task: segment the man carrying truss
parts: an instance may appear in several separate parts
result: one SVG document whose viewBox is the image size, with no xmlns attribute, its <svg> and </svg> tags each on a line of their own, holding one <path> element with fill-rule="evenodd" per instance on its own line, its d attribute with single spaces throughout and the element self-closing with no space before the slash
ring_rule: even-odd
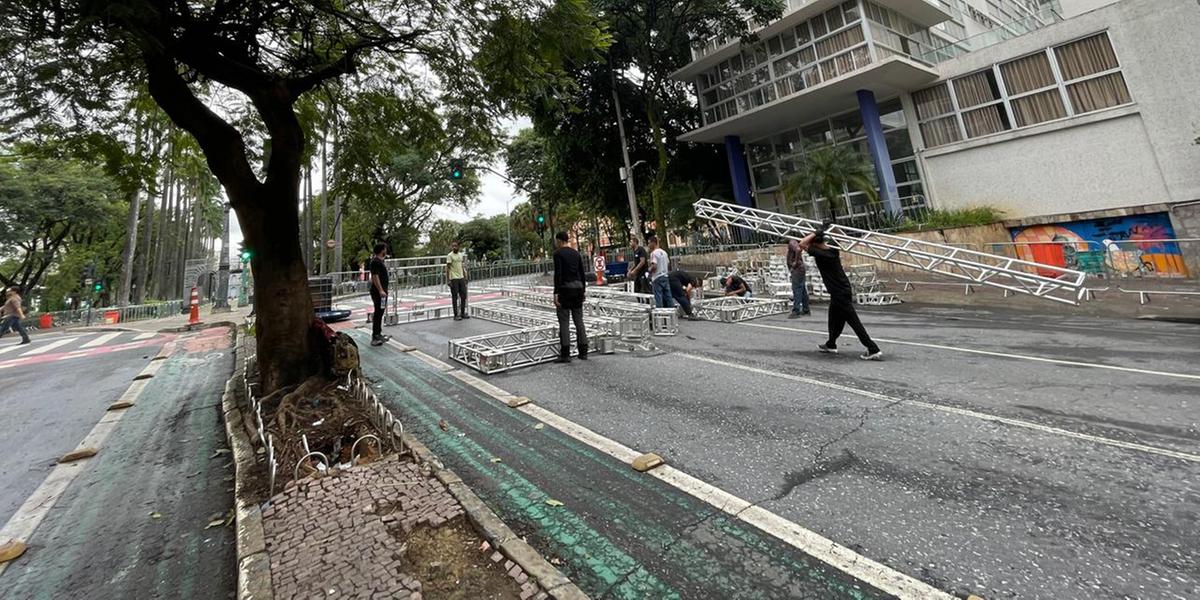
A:
<svg viewBox="0 0 1200 600">
<path fill-rule="evenodd" d="M 841 264 L 839 250 L 826 244 L 825 230 L 831 225 L 827 223 L 819 229 L 800 240 L 800 247 L 805 250 L 813 257 L 830 297 L 828 321 L 829 338 L 827 342 L 818 346 L 819 352 L 838 354 L 836 341 L 847 324 L 851 327 L 867 351 L 859 357 L 864 360 L 881 360 L 882 353 L 878 346 L 873 342 L 859 318 L 853 305 L 853 295 L 850 282 Z"/>
<path fill-rule="evenodd" d="M 578 347 L 578 357 L 582 360 L 587 360 L 588 352 L 588 340 L 583 319 L 583 309 L 586 285 L 586 268 L 580 254 L 568 244 L 568 235 L 565 231 L 555 234 L 556 250 L 553 255 L 554 273 L 554 300 L 559 327 L 560 345 L 560 355 L 556 363 L 570 363 L 570 341 L 569 320 L 574 322 Z"/>
<path fill-rule="evenodd" d="M 688 320 L 697 320 L 694 314 L 690 300 L 693 290 L 702 288 L 700 279 L 685 271 L 677 269 L 669 272 L 668 279 L 672 298 L 682 309 L 685 315 Z"/>
</svg>

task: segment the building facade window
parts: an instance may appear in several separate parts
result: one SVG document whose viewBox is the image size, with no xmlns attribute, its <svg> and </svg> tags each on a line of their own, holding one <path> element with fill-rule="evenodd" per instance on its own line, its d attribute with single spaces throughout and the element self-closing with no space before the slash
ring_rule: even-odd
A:
<svg viewBox="0 0 1200 600">
<path fill-rule="evenodd" d="M 706 126 L 721 121 L 867 66 L 873 61 L 864 30 L 860 0 L 848 0 L 827 11 L 769 38 L 743 48 L 741 52 L 696 77 L 696 91 Z"/>
<path fill-rule="evenodd" d="M 934 147 L 1128 104 L 1133 102 L 1107 32 L 1085 38 L 995 65 L 988 69 L 953 79 L 913 93 L 922 137 L 927 147 Z"/>
<path fill-rule="evenodd" d="M 746 150 L 751 172 L 753 189 L 761 207 L 776 210 L 786 209 L 781 187 L 792 175 L 803 167 L 805 153 L 830 145 L 848 145 L 869 164 L 871 158 L 860 111 L 855 110 L 826 118 L 784 131 L 776 135 L 747 143 Z M 891 167 L 896 178 L 903 206 L 913 209 L 927 206 L 912 144 L 908 134 L 906 117 L 898 98 L 879 104 L 885 140 L 892 160 Z M 855 193 L 846 195 L 838 205 L 838 217 L 866 215 L 872 211 L 864 194 Z M 825 216 L 828 212 L 828 200 L 794 199 L 791 210 L 813 216 Z"/>
</svg>

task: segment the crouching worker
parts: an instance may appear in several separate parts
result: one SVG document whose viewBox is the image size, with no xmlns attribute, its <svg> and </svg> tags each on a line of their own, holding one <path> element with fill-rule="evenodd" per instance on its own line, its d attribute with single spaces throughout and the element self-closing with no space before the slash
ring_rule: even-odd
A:
<svg viewBox="0 0 1200 600">
<path fill-rule="evenodd" d="M 701 288 L 701 284 L 700 280 L 691 274 L 685 271 L 677 269 L 668 273 L 671 295 L 674 300 L 682 309 L 687 319 L 692 320 L 697 320 L 694 314 L 691 301 L 691 297 L 693 290 Z"/>
</svg>

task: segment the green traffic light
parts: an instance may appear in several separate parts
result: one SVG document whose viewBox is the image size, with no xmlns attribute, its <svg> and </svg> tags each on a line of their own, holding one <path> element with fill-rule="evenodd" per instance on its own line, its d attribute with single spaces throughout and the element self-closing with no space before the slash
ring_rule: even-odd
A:
<svg viewBox="0 0 1200 600">
<path fill-rule="evenodd" d="M 241 258 L 243 262 L 249 261 L 251 258 L 251 252 L 247 250 L 241 253 Z"/>
<path fill-rule="evenodd" d="M 537 223 L 540 224 L 544 224 L 545 222 L 545 216 L 543 215 L 537 215 Z"/>
<path fill-rule="evenodd" d="M 94 286 L 94 291 L 99 292 L 103 290 L 103 284 L 99 283 L 95 283 Z"/>
</svg>

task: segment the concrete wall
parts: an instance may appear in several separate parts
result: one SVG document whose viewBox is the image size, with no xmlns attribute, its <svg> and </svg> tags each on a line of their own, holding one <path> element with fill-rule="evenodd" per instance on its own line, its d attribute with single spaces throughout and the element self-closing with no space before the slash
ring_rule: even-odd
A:
<svg viewBox="0 0 1200 600">
<path fill-rule="evenodd" d="M 1005 209 L 1011 218 L 1200 199 L 1200 147 L 1193 142 L 1200 136 L 1200 62 L 1195 59 L 1200 53 L 1200 3 L 1180 0 L 1122 0 L 1036 32 L 945 62 L 938 67 L 945 79 L 970 73 L 1038 50 L 1108 30 L 1135 104 L 933 149 L 922 150 L 929 194 L 937 207 L 951 207 L 993 204 Z M 1065 5 L 1075 13 L 1105 2 L 1083 0 Z"/>
<path fill-rule="evenodd" d="M 1200 202 L 1177 205 L 1172 207 L 1169 211 L 1173 228 L 1178 239 L 1200 238 Z M 1189 268 L 1192 278 L 1200 278 L 1200 242 L 1180 242 L 1180 249 Z"/>
<path fill-rule="evenodd" d="M 1060 4 L 1061 8 L 1060 13 L 1063 17 L 1068 19 L 1090 11 L 1095 10 L 1114 3 L 1119 0 L 1060 0 Z"/>
</svg>

